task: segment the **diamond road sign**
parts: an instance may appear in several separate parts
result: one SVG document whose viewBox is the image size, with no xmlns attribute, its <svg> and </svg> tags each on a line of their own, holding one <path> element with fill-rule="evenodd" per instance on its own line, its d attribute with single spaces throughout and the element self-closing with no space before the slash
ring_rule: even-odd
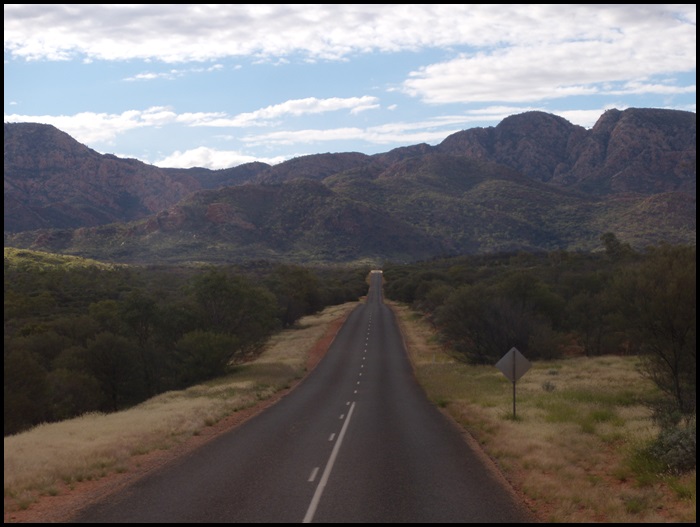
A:
<svg viewBox="0 0 700 527">
<path fill-rule="evenodd" d="M 513 417 L 516 418 L 516 381 L 520 378 L 530 369 L 531 365 L 529 361 L 514 347 L 513 347 L 499 360 L 496 366 L 512 383 L 513 387 Z"/>
<path fill-rule="evenodd" d="M 531 364 L 514 346 L 499 360 L 496 366 L 511 382 L 515 382 L 523 376 L 531 367 Z"/>
</svg>

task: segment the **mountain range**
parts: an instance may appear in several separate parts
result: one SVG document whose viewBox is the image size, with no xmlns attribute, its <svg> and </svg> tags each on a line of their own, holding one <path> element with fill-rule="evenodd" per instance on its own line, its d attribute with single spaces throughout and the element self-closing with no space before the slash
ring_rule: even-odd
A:
<svg viewBox="0 0 700 527">
<path fill-rule="evenodd" d="M 601 236 L 609 231 L 636 249 L 663 242 L 696 244 L 696 113 L 676 110 L 633 108 L 606 111 L 589 130 L 549 113 L 533 111 L 510 116 L 494 127 L 473 128 L 454 133 L 435 146 L 420 143 L 373 155 L 352 152 L 305 155 L 274 165 L 256 162 L 222 170 L 161 168 L 135 160 L 97 153 L 53 126 L 33 123 L 5 123 L 4 208 L 5 246 L 36 249 L 125 263 L 239 262 L 258 259 L 311 263 L 414 261 L 442 256 L 506 251 L 597 250 L 602 247 Z"/>
</svg>

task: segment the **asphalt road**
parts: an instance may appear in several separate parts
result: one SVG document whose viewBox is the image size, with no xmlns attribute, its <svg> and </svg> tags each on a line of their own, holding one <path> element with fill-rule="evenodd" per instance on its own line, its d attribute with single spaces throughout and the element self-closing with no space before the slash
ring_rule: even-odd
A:
<svg viewBox="0 0 700 527">
<path fill-rule="evenodd" d="M 533 522 L 533 518 L 466 442 L 459 429 L 428 401 L 413 375 L 393 312 L 383 303 L 380 273 L 372 273 L 368 299 L 351 313 L 322 361 L 300 385 L 267 410 L 180 460 L 135 483 L 126 490 L 86 509 L 74 522 L 181 522 L 344 523 Z"/>
</svg>

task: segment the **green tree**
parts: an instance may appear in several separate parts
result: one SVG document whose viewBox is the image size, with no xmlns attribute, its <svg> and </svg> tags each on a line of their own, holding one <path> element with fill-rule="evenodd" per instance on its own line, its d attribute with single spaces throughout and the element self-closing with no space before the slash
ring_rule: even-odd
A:
<svg viewBox="0 0 700 527">
<path fill-rule="evenodd" d="M 276 317 L 277 303 L 275 297 L 266 288 L 254 286 L 246 277 L 236 275 L 230 276 L 219 270 L 213 270 L 196 278 L 192 288 L 195 306 L 199 321 L 198 328 L 204 331 L 235 336 L 242 352 L 252 352 L 261 345 L 278 325 L 280 320 Z"/>
<path fill-rule="evenodd" d="M 61 368 L 49 372 L 47 376 L 48 406 L 49 418 L 52 422 L 72 418 L 87 412 L 99 410 L 104 404 L 102 391 L 98 380 L 93 376 L 85 372 Z"/>
<path fill-rule="evenodd" d="M 113 299 L 106 299 L 91 303 L 88 307 L 88 314 L 97 321 L 103 331 L 108 331 L 117 334 L 123 332 L 123 322 L 119 313 L 119 303 Z"/>
<path fill-rule="evenodd" d="M 420 291 L 420 296 L 421 300 L 417 300 L 415 304 L 417 308 L 427 315 L 430 320 L 433 320 L 434 314 L 438 308 L 440 308 L 454 291 L 454 288 L 440 281 L 428 281 Z"/>
<path fill-rule="evenodd" d="M 96 333 L 100 331 L 100 327 L 97 321 L 92 317 L 86 314 L 75 315 L 71 314 L 62 316 L 60 315 L 53 319 L 50 326 L 55 332 L 67 338 L 73 344 L 84 346 L 89 338 L 93 338 Z"/>
<path fill-rule="evenodd" d="M 216 333 L 208 331 L 196 330 L 183 335 L 176 344 L 177 377 L 179 386 L 184 387 L 226 374 L 233 358 L 240 349 L 240 344 L 236 338 L 227 334 Z"/>
<path fill-rule="evenodd" d="M 644 372 L 673 401 L 676 412 L 686 416 L 695 414 L 696 404 L 696 247 L 663 245 L 649 249 L 649 253 L 642 264 L 634 268 L 624 270 L 618 278 L 616 284 L 620 297 L 622 311 L 626 314 L 625 322 L 634 329 L 644 355 Z"/>
<path fill-rule="evenodd" d="M 621 242 L 613 232 L 606 232 L 600 238 L 604 245 L 606 255 L 614 260 L 619 260 L 634 254 L 634 251 L 628 243 Z"/>
<path fill-rule="evenodd" d="M 141 380 L 138 369 L 138 364 L 134 349 L 136 344 L 124 337 L 110 332 L 101 332 L 88 342 L 84 360 L 88 371 L 98 380 L 105 396 L 106 411 L 116 411 L 144 398 Z"/>
<path fill-rule="evenodd" d="M 157 354 L 156 347 L 153 337 L 157 329 L 160 319 L 159 307 L 156 301 L 139 290 L 134 290 L 119 305 L 118 312 L 128 332 L 135 337 L 137 343 L 136 350 L 140 365 L 140 369 L 143 377 L 148 396 L 155 395 L 160 389 L 161 370 L 163 365 Z"/>
<path fill-rule="evenodd" d="M 33 325 L 23 328 L 22 335 L 13 339 L 11 345 L 14 348 L 21 348 L 33 353 L 37 360 L 40 360 L 43 367 L 48 370 L 52 361 L 60 354 L 62 350 L 71 345 L 71 341 L 67 338 L 58 334 L 53 330 L 44 325 Z"/>
<path fill-rule="evenodd" d="M 618 351 L 619 339 L 626 340 L 624 333 L 615 331 L 618 308 L 615 289 L 611 287 L 612 277 L 611 272 L 602 272 L 598 270 L 587 270 L 578 273 L 567 275 L 564 287 L 568 296 L 564 309 L 565 327 L 577 337 L 578 343 L 582 345 L 587 356 L 594 356 Z"/>
<path fill-rule="evenodd" d="M 600 355 L 607 351 L 605 344 L 609 331 L 609 326 L 606 322 L 607 318 L 607 312 L 605 304 L 606 295 L 602 293 L 594 293 L 584 290 L 570 299 L 566 307 L 569 323 L 576 334 L 587 356 L 595 356 Z"/>
<path fill-rule="evenodd" d="M 463 286 L 454 291 L 435 312 L 435 324 L 449 345 L 468 362 L 479 364 L 494 364 L 512 347 L 516 347 L 531 359 L 542 357 L 553 358 L 557 352 L 557 334 L 553 331 L 551 321 L 545 313 L 560 302 L 540 283 L 529 284 L 519 275 L 491 287 L 481 284 Z"/>
<path fill-rule="evenodd" d="M 310 270 L 300 266 L 284 265 L 278 265 L 265 282 L 267 287 L 275 296 L 277 300 L 280 318 L 284 327 L 289 327 L 302 317 L 316 312 L 323 307 L 321 288 L 319 280 Z"/>
<path fill-rule="evenodd" d="M 515 311 L 525 317 L 529 314 L 535 314 L 558 323 L 564 308 L 564 300 L 551 290 L 549 286 L 532 273 L 525 271 L 518 271 L 506 275 L 497 285 L 500 294 L 505 298 Z"/>
<path fill-rule="evenodd" d="M 503 335 L 497 326 L 498 322 L 493 316 L 492 301 L 492 292 L 482 284 L 461 286 L 449 296 L 441 307 L 436 310 L 435 323 L 447 345 L 452 347 L 456 353 L 469 362 L 477 364 L 487 364 L 494 363 L 500 353 L 504 353 L 502 340 Z"/>
<path fill-rule="evenodd" d="M 35 354 L 23 349 L 15 349 L 4 354 L 4 436 L 17 433 L 41 422 L 46 418 L 47 388 L 46 371 Z"/>
</svg>

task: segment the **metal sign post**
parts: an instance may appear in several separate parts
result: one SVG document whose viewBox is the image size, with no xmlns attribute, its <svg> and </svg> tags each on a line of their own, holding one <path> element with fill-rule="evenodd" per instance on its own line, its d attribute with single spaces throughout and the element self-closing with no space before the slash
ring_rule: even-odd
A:
<svg viewBox="0 0 700 527">
<path fill-rule="evenodd" d="M 530 369 L 531 365 L 529 361 L 513 346 L 496 364 L 496 367 L 513 383 L 513 417 L 515 420 L 516 414 L 516 381 L 520 378 Z"/>
</svg>

